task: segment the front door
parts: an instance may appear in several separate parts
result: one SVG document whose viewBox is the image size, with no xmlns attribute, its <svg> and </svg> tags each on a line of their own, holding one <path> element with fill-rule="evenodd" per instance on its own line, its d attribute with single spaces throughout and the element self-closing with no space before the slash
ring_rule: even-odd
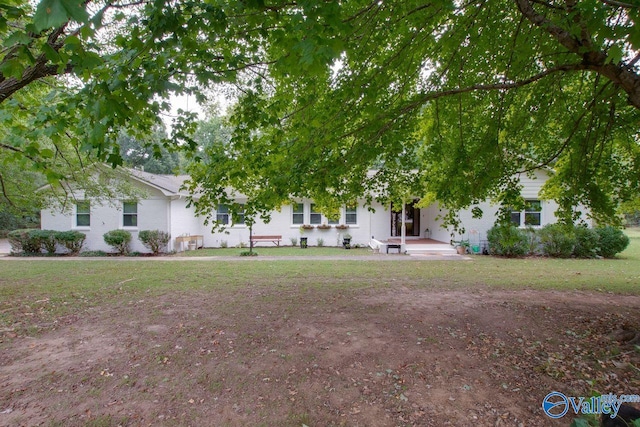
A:
<svg viewBox="0 0 640 427">
<path fill-rule="evenodd" d="M 420 209 L 413 205 L 419 200 L 415 199 L 414 201 L 405 205 L 405 224 L 406 236 L 420 236 Z M 402 235 L 402 209 L 399 213 L 394 211 L 395 208 L 392 204 L 391 213 L 391 236 L 398 237 Z"/>
</svg>

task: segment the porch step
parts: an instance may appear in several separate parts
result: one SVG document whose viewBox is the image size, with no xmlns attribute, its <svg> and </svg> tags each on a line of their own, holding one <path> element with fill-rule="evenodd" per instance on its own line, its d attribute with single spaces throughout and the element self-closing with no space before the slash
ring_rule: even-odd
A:
<svg viewBox="0 0 640 427">
<path fill-rule="evenodd" d="M 446 244 L 410 244 L 405 246 L 407 255 L 422 255 L 426 254 L 443 255 L 457 255 L 457 250 L 450 245 Z"/>
</svg>

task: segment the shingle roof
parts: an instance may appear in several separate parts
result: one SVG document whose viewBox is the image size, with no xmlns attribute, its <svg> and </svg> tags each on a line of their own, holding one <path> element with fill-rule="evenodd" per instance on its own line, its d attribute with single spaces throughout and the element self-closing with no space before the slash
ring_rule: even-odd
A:
<svg viewBox="0 0 640 427">
<path fill-rule="evenodd" d="M 154 174 L 134 169 L 127 169 L 131 176 L 141 181 L 157 188 L 166 195 L 188 195 L 189 193 L 185 190 L 181 190 L 181 188 L 184 183 L 189 177 L 188 175 L 166 175 Z"/>
</svg>

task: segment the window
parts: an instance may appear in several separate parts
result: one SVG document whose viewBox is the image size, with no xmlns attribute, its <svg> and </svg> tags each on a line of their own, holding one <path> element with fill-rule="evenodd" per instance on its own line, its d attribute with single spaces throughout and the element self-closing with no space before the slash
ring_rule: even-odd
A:
<svg viewBox="0 0 640 427">
<path fill-rule="evenodd" d="M 311 204 L 310 211 L 310 224 L 321 224 L 322 222 L 322 216 L 320 212 L 315 210 L 315 204 Z"/>
<path fill-rule="evenodd" d="M 244 205 L 239 205 L 237 213 L 237 222 L 233 222 L 233 218 L 228 205 L 222 204 L 217 206 L 216 215 L 216 220 L 218 224 L 226 225 L 233 224 L 231 225 L 244 224 L 245 222 Z"/>
<path fill-rule="evenodd" d="M 298 203 L 293 205 L 292 222 L 292 224 L 301 225 L 304 223 L 304 204 L 300 203 Z"/>
<path fill-rule="evenodd" d="M 244 206 L 242 203 L 240 206 L 239 204 L 239 209 L 237 213 L 237 223 L 234 222 L 234 224 L 244 224 L 245 220 Z"/>
<path fill-rule="evenodd" d="M 541 212 L 542 208 L 540 200 L 533 200 L 531 201 L 527 201 L 525 205 L 525 215 L 524 217 L 525 221 L 525 225 L 530 226 L 541 226 Z"/>
<path fill-rule="evenodd" d="M 345 210 L 345 224 L 354 225 L 352 224 L 357 224 L 357 206 L 347 206 Z"/>
<path fill-rule="evenodd" d="M 529 200 L 525 202 L 525 209 L 522 211 L 511 211 L 510 215 L 511 221 L 513 224 L 519 227 L 522 226 L 541 226 L 541 217 L 542 205 L 539 200 Z"/>
<path fill-rule="evenodd" d="M 123 227 L 137 227 L 138 224 L 137 219 L 138 215 L 137 208 L 137 202 L 123 202 Z"/>
<path fill-rule="evenodd" d="M 229 209 L 227 205 L 221 204 L 217 206 L 216 215 L 216 220 L 218 224 L 229 224 Z"/>
<path fill-rule="evenodd" d="M 90 227 L 90 201 L 79 201 L 76 205 L 76 227 Z"/>
</svg>

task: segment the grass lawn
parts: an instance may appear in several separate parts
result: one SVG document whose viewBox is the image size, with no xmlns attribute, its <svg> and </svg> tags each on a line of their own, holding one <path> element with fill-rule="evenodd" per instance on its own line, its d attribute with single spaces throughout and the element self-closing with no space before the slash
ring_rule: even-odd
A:
<svg viewBox="0 0 640 427">
<path fill-rule="evenodd" d="M 610 338 L 620 324 L 640 331 L 640 230 L 632 229 L 630 247 L 615 259 L 567 260 L 539 258 L 511 259 L 475 256 L 466 261 L 426 261 L 417 257 L 402 261 L 350 260 L 348 256 L 367 254 L 366 250 L 326 248 L 257 248 L 261 256 L 274 255 L 273 260 L 236 258 L 242 248 L 190 251 L 181 256 L 203 255 L 224 256 L 210 260 L 180 260 L 180 256 L 155 259 L 1 259 L 0 264 L 0 406 L 0 425 L 130 426 L 145 425 L 299 426 L 352 425 L 442 425 L 443 416 L 455 425 L 503 425 L 552 426 L 569 425 L 570 418 L 556 422 L 541 414 L 540 401 L 552 389 L 587 397 L 593 392 L 636 393 L 640 386 L 640 352 Z M 344 259 L 288 259 L 280 255 L 342 255 Z"/>
</svg>

